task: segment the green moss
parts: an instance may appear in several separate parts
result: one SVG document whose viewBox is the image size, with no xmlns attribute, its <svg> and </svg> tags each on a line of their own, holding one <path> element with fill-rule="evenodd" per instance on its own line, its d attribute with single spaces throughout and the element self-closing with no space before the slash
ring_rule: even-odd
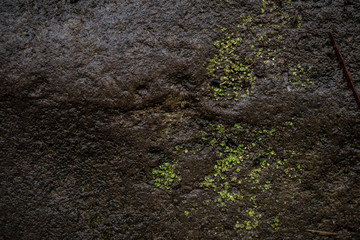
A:
<svg viewBox="0 0 360 240">
<path fill-rule="evenodd" d="M 289 65 L 290 72 L 289 81 L 292 85 L 298 85 L 304 87 L 309 86 L 307 85 L 312 85 L 315 83 L 314 82 L 310 76 L 311 70 L 312 70 L 312 66 L 303 66 L 299 64 L 295 65 L 296 66 Z"/>
<path fill-rule="evenodd" d="M 176 171 L 177 165 L 177 161 L 175 160 L 174 159 L 172 163 L 166 162 L 162 164 L 159 168 L 155 169 L 152 170 L 153 178 L 155 185 L 156 188 L 170 190 L 172 185 L 181 181 L 181 178 L 177 175 L 180 173 Z"/>
<path fill-rule="evenodd" d="M 279 216 L 281 215 L 280 213 L 273 219 L 273 223 L 270 224 L 272 228 L 276 231 L 279 231 L 280 227 L 280 223 Z"/>
<path fill-rule="evenodd" d="M 255 87 L 256 77 L 254 71 L 256 65 L 263 64 L 267 62 L 275 66 L 277 55 L 287 48 L 280 48 L 277 42 L 285 40 L 284 34 L 286 29 L 292 28 L 293 17 L 290 16 L 290 12 L 294 12 L 291 1 L 286 1 L 281 8 L 276 5 L 276 1 L 264 1 L 262 2 L 261 14 L 256 15 L 240 16 L 240 21 L 237 25 L 237 30 L 229 33 L 228 29 L 221 27 L 221 31 L 224 32 L 223 38 L 214 42 L 217 53 L 208 61 L 207 70 L 212 78 L 217 78 L 220 82 L 219 86 L 212 87 L 215 100 L 237 100 L 247 97 Z M 306 86 L 314 82 L 308 77 L 302 80 L 302 76 L 298 79 L 298 71 L 292 71 L 295 78 L 292 78 L 291 83 L 294 85 Z M 300 28 L 302 24 L 302 17 L 298 15 L 297 20 L 298 24 L 296 28 Z M 277 79 L 281 74 L 271 77 Z M 305 75 L 304 71 L 301 75 Z"/>
<path fill-rule="evenodd" d="M 276 142 L 280 134 L 274 129 L 251 129 L 251 127 L 242 125 L 238 123 L 230 128 L 230 133 L 224 125 L 220 124 L 211 124 L 211 128 L 212 134 L 216 140 L 212 146 L 215 148 L 222 147 L 222 156 L 216 162 L 211 173 L 204 177 L 200 185 L 204 190 L 214 192 L 213 202 L 221 209 L 233 208 L 238 206 L 246 212 L 246 216 L 242 215 L 242 221 L 238 221 L 234 223 L 234 229 L 238 231 L 244 231 L 250 234 L 257 234 L 256 230 L 259 225 L 264 225 L 262 214 L 267 212 L 266 209 L 276 209 L 279 207 L 284 208 L 284 203 L 270 197 L 264 197 L 264 193 L 271 197 L 277 194 L 273 190 L 275 186 L 286 191 L 289 185 L 299 184 L 299 173 L 301 166 L 290 161 L 295 156 L 295 152 L 287 150 L 276 151 L 270 144 Z M 227 146 L 226 141 L 221 140 L 227 138 L 236 138 L 240 136 L 248 141 L 237 144 L 237 147 L 233 146 Z M 278 231 L 281 227 L 273 224 L 275 226 L 274 230 Z M 276 179 L 283 179 L 286 178 L 290 180 L 283 182 Z M 266 219 L 272 216 L 265 216 Z"/>
</svg>

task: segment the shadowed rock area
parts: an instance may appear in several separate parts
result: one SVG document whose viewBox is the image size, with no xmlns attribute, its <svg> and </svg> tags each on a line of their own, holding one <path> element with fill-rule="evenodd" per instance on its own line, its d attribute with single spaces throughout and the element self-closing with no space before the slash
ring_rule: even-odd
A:
<svg viewBox="0 0 360 240">
<path fill-rule="evenodd" d="M 0 238 L 5 239 L 284 239 L 360 239 L 360 113 L 328 36 L 329 30 L 333 33 L 359 93 L 360 86 L 360 2 L 356 0 L 335 1 L 331 0 L 307 1 L 213 0 L 110 0 L 97 1 L 73 0 L 1 0 L 0 8 Z"/>
</svg>

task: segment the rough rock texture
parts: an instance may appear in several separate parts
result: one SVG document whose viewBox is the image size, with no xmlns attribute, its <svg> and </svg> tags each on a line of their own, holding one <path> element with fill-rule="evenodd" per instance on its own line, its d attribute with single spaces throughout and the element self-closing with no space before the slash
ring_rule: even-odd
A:
<svg viewBox="0 0 360 240">
<path fill-rule="evenodd" d="M 258 61 L 255 66 L 257 80 L 250 95 L 237 101 L 215 101 L 212 97 L 211 77 L 206 70 L 207 63 L 217 52 L 213 42 L 224 37 L 223 27 L 230 32 L 239 24 L 239 16 L 259 13 L 262 2 L 253 0 L 213 1 L 205 0 L 143 0 L 66 1 L 2 0 L 0 4 L 0 184 L 0 238 L 5 239 L 249 239 L 328 239 L 306 231 L 310 229 L 337 233 L 332 239 L 360 239 L 360 191 L 358 186 L 360 173 L 360 114 L 327 35 L 328 30 L 333 32 L 357 88 L 360 93 L 360 2 L 356 0 L 336 1 L 329 0 L 311 1 L 293 1 L 293 20 L 302 15 L 302 27 L 298 30 L 284 32 L 284 41 L 278 43 L 288 49 L 279 59 L 280 67 L 276 69 Z M 219 158 L 220 148 L 204 142 L 202 132 L 210 135 L 216 131 L 208 124 L 223 124 L 229 130 L 237 122 L 251 129 L 277 128 L 280 137 L 268 143 L 276 150 L 290 149 L 296 151 L 294 163 L 302 165 L 301 184 L 290 183 L 287 190 L 275 186 L 276 176 L 272 176 L 273 190 L 272 194 L 256 196 L 259 202 L 278 199 L 284 206 L 280 220 L 281 226 L 277 231 L 269 227 L 277 213 L 273 208 L 266 211 L 259 207 L 265 223 L 251 230 L 233 229 L 237 220 L 243 220 L 245 208 L 235 209 L 231 203 L 225 208 L 205 201 L 213 198 L 214 193 L 200 187 L 204 177 L 211 174 Z M 154 188 L 154 170 L 171 159 L 177 159 L 181 182 L 172 186 L 172 191 Z M 287 63 L 299 63 L 311 64 L 314 87 L 289 86 Z M 234 134 L 225 141 L 229 145 L 251 142 L 255 135 Z M 272 71 L 281 73 L 276 80 L 266 80 Z M 291 191 L 298 194 L 288 201 Z"/>
</svg>

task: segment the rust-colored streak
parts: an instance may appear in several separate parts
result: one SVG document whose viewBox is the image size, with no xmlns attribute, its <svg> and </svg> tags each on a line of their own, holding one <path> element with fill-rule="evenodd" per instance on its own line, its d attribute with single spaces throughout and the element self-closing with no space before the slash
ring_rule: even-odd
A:
<svg viewBox="0 0 360 240">
<path fill-rule="evenodd" d="M 332 33 L 330 32 L 329 31 L 329 36 L 333 45 L 337 56 L 343 69 L 345 73 L 345 75 L 350 86 L 353 92 L 353 94 L 357 103 L 359 108 L 360 108 L 360 99 L 358 94 L 357 93 L 354 85 L 349 72 L 345 64 L 341 54 L 334 38 Z"/>
</svg>

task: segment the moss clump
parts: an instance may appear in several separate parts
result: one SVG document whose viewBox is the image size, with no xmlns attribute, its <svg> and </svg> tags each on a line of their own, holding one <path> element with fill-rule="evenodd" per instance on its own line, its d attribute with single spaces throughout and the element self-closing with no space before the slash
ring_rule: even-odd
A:
<svg viewBox="0 0 360 240">
<path fill-rule="evenodd" d="M 152 170 L 153 178 L 155 182 L 155 187 L 161 189 L 171 190 L 172 185 L 181 181 L 181 179 L 178 175 L 180 174 L 177 170 L 176 172 L 177 165 L 177 161 L 175 160 L 174 159 L 172 163 L 168 162 L 164 162 L 159 168 L 155 169 Z"/>
<path fill-rule="evenodd" d="M 304 87 L 308 85 L 310 85 L 314 84 L 314 83 L 310 77 L 309 74 L 312 69 L 312 67 L 310 66 L 303 66 L 299 64 L 298 64 L 294 66 L 289 66 L 290 72 L 289 82 L 293 84 L 291 85 L 300 85 Z"/>
<path fill-rule="evenodd" d="M 261 11 L 262 12 L 256 15 L 240 16 L 240 21 L 235 31 L 230 32 L 227 28 L 220 28 L 225 34 L 224 38 L 213 43 L 218 52 L 209 60 L 207 67 L 207 71 L 213 79 L 212 82 L 215 100 L 238 100 L 247 96 L 255 87 L 256 78 L 255 67 L 261 65 L 271 67 L 273 72 L 279 64 L 277 60 L 286 48 L 281 46 L 289 30 L 295 31 L 302 26 L 302 17 L 297 15 L 292 6 L 292 1 L 283 1 L 280 5 L 277 5 L 278 1 L 263 0 Z M 296 64 L 294 68 L 290 66 L 290 70 L 293 74 L 290 81 L 293 85 L 307 86 L 308 84 L 312 84 L 312 80 L 308 77 L 305 70 L 300 64 Z M 277 80 L 280 74 L 268 72 L 266 74 Z M 307 66 L 307 71 L 311 71 L 311 66 Z"/>
<path fill-rule="evenodd" d="M 213 197 L 210 201 L 221 210 L 239 208 L 237 219 L 234 223 L 234 230 L 255 236 L 257 233 L 257 227 L 260 226 L 264 227 L 269 226 L 277 232 L 280 228 L 279 218 L 277 214 L 281 211 L 284 212 L 287 202 L 292 200 L 286 198 L 279 201 L 276 197 L 279 190 L 286 193 L 292 192 L 293 187 L 300 183 L 300 177 L 301 166 L 292 160 L 296 155 L 294 151 L 282 149 L 278 147 L 271 147 L 281 138 L 281 134 L 274 129 L 255 129 L 251 127 L 235 124 L 228 133 L 226 128 L 221 124 L 218 125 L 210 124 L 213 131 L 206 136 L 203 132 L 203 138 L 216 148 L 222 148 L 222 153 L 213 168 L 213 171 L 204 177 L 200 185 L 204 190 L 213 192 Z M 265 219 L 269 219 L 269 217 L 274 217 L 276 222 L 268 224 Z M 235 139 L 232 142 L 221 140 L 231 138 Z M 235 145 L 235 143 L 243 139 L 241 143 Z M 231 146 L 226 145 L 230 142 Z"/>
</svg>

